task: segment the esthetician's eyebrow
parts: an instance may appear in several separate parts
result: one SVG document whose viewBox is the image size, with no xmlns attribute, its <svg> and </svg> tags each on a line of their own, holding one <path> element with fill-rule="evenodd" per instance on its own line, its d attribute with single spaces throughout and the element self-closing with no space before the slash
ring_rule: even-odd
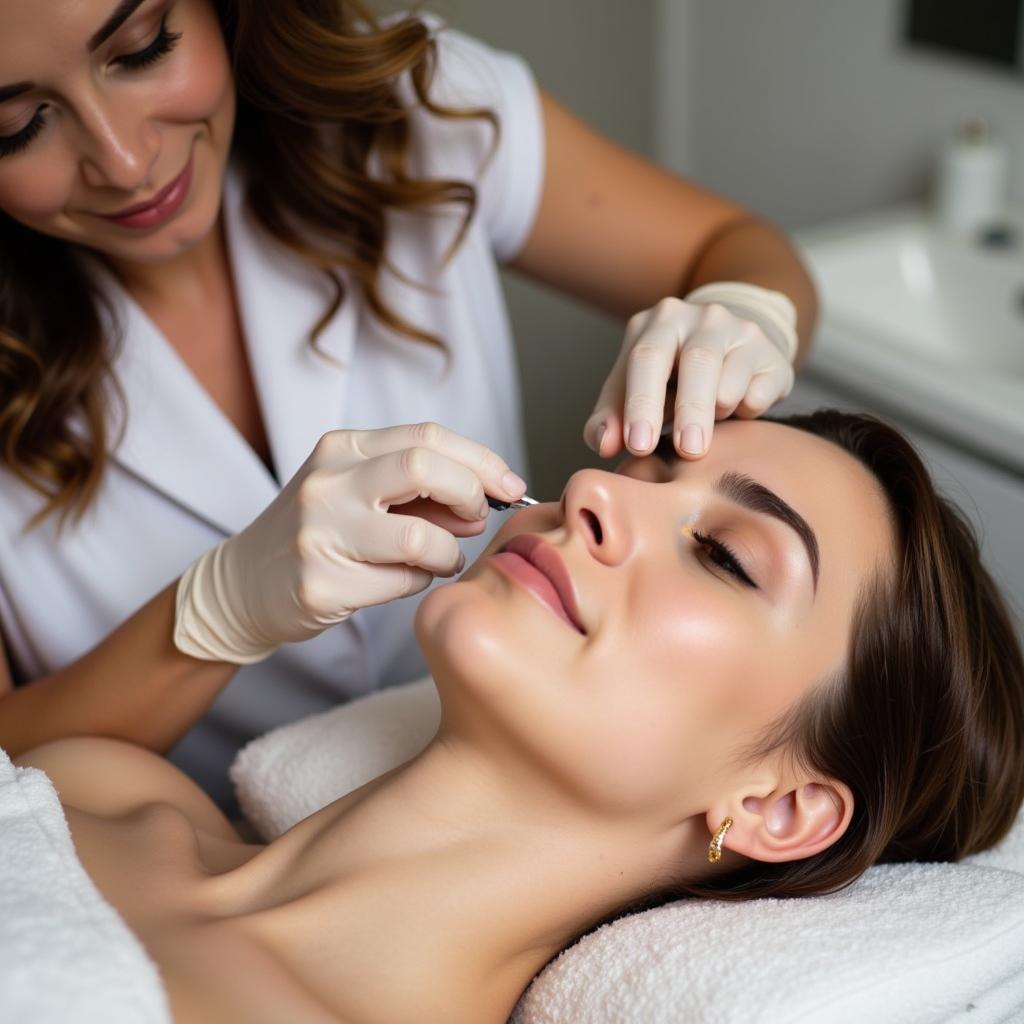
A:
<svg viewBox="0 0 1024 1024">
<path fill-rule="evenodd" d="M 92 52 L 102 45 L 132 14 L 146 0 L 121 0 L 117 7 L 97 31 L 88 40 L 88 52 Z M 0 102 L 4 102 L 34 88 L 36 83 L 30 81 L 23 81 L 0 87 Z"/>
<path fill-rule="evenodd" d="M 816 534 L 807 521 L 776 493 L 746 474 L 727 471 L 713 484 L 713 490 L 721 496 L 754 512 L 772 517 L 788 526 L 796 532 L 804 547 L 810 564 L 815 596 L 818 584 L 820 557 Z"/>
<path fill-rule="evenodd" d="M 88 41 L 88 49 L 90 53 L 102 45 L 145 0 L 122 0 L 103 24 Z"/>
<path fill-rule="evenodd" d="M 6 101 L 34 88 L 34 83 L 30 81 L 23 81 L 9 85 L 0 87 L 0 102 Z"/>
</svg>

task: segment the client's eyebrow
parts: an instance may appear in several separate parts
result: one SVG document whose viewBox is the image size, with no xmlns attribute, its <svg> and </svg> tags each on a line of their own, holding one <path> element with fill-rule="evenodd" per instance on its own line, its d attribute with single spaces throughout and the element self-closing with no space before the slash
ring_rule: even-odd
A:
<svg viewBox="0 0 1024 1024">
<path fill-rule="evenodd" d="M 714 483 L 713 490 L 720 496 L 753 512 L 774 518 L 788 526 L 797 533 L 806 552 L 811 570 L 815 597 L 818 584 L 820 561 L 819 545 L 816 534 L 806 519 L 776 493 L 746 474 L 726 470 Z M 672 465 L 681 461 L 672 444 L 671 435 L 665 434 L 652 453 Z"/>
<path fill-rule="evenodd" d="M 720 476 L 713 486 L 715 492 L 725 498 L 754 512 L 772 517 L 788 526 L 796 532 L 804 547 L 810 564 L 815 596 L 818 584 L 820 557 L 816 534 L 807 521 L 776 493 L 746 474 L 728 471 Z"/>
<path fill-rule="evenodd" d="M 87 45 L 89 53 L 93 52 L 107 40 L 134 12 L 146 0 L 122 0 L 100 27 L 89 39 Z M 35 83 L 31 81 L 23 81 L 0 87 L 0 102 L 6 101 L 35 88 Z"/>
</svg>

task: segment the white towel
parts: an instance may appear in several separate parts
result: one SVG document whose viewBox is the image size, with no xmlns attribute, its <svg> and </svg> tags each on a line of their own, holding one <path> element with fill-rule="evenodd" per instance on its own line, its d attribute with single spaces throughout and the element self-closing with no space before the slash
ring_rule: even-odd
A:
<svg viewBox="0 0 1024 1024">
<path fill-rule="evenodd" d="M 550 963 L 524 994 L 513 1017 L 514 1024 L 757 1024 L 820 1024 L 937 1024 L 951 1021 L 984 1024 L 1024 1021 L 1024 810 L 1014 830 L 999 847 L 958 864 L 880 865 L 870 869 L 854 886 L 836 894 L 805 899 L 748 901 L 737 905 L 689 899 L 619 919 L 586 936 Z M 236 758 L 231 771 L 242 809 L 266 839 L 275 837 L 308 814 L 420 752 L 436 732 L 441 709 L 431 678 L 376 693 L 273 731 L 251 742 Z"/>
<path fill-rule="evenodd" d="M 685 900 L 617 920 L 590 934 L 550 963 L 523 996 L 513 1017 L 514 1024 L 558 1024 L 585 1020 L 589 1024 L 700 1022 L 710 1024 L 826 1022 L 830 1024 L 928 1024 L 965 1018 L 974 1024 L 1024 1020 L 1024 877 L 1014 872 L 970 866 L 903 864 L 872 867 L 852 888 L 836 894 L 793 900 L 760 900 L 735 904 Z"/>
<path fill-rule="evenodd" d="M 421 752 L 433 737 L 440 722 L 440 701 L 431 676 L 415 682 L 376 692 L 333 709 L 284 725 L 250 742 L 236 756 L 229 770 L 243 814 L 267 842 L 310 814 Z"/>
<path fill-rule="evenodd" d="M 129 928 L 96 888 L 76 856 L 67 824 L 55 789 L 42 770 L 15 767 L 0 748 L 0 1021 L 34 1024 L 168 1024 L 171 1018 L 157 969 Z"/>
</svg>

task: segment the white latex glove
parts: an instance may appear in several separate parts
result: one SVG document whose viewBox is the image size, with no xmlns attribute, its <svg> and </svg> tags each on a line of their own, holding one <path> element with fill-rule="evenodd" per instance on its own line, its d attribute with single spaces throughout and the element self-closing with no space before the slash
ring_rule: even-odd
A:
<svg viewBox="0 0 1024 1024">
<path fill-rule="evenodd" d="M 327 434 L 277 497 L 253 523 L 196 560 L 182 576 L 177 591 L 174 643 L 180 651 L 198 658 L 244 664 L 264 659 L 282 642 L 304 640 L 347 618 L 358 608 L 383 603 L 424 590 L 435 576 L 452 576 L 465 564 L 452 530 L 466 536 L 482 533 L 488 510 L 484 494 L 516 501 L 525 491 L 525 485 L 495 452 L 433 422 L 374 430 L 338 430 Z M 398 515 L 388 509 L 415 499 L 419 499 Z"/>
<path fill-rule="evenodd" d="M 794 382 L 793 362 L 797 349 L 795 306 L 782 293 L 739 282 L 714 282 L 696 289 L 684 299 L 668 298 L 629 319 L 622 347 L 583 431 L 585 443 L 604 457 L 615 456 L 624 443 L 632 455 L 646 455 L 654 448 L 669 410 L 669 387 L 675 385 L 673 438 L 676 451 L 683 457 L 698 458 L 708 451 L 715 420 L 729 417 L 754 418 L 790 393 Z"/>
</svg>

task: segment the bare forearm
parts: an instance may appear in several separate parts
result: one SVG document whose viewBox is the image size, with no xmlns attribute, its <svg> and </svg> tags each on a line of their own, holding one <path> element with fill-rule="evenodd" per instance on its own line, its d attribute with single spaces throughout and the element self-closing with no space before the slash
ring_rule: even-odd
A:
<svg viewBox="0 0 1024 1024">
<path fill-rule="evenodd" d="M 818 307 L 814 285 L 795 249 L 784 234 L 767 222 L 754 217 L 745 217 L 726 224 L 711 237 L 695 262 L 680 291 L 681 296 L 703 284 L 725 280 L 740 281 L 779 291 L 791 299 L 797 309 L 797 330 L 799 345 L 794 367 L 799 370 L 810 354 L 810 345 L 817 319 Z"/>
<path fill-rule="evenodd" d="M 13 756 L 49 740 L 70 736 L 92 735 L 123 739 L 160 753 L 168 752 L 202 715 L 236 671 L 238 666 L 198 660 L 178 652 L 172 642 L 176 582 L 157 595 L 93 649 L 61 670 L 5 693 L 0 700 L 0 746 Z"/>
</svg>

